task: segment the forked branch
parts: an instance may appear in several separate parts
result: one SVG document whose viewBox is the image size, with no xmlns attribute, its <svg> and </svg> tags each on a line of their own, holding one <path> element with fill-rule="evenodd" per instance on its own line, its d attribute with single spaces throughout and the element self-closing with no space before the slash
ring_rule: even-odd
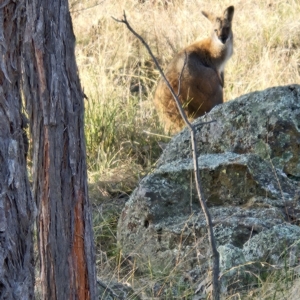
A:
<svg viewBox="0 0 300 300">
<path fill-rule="evenodd" d="M 131 26 L 127 20 L 126 14 L 124 10 L 122 21 L 113 17 L 112 18 L 117 22 L 124 23 L 131 32 L 140 40 L 147 50 L 154 62 L 160 74 L 164 80 L 170 91 L 176 103 L 178 109 L 183 119 L 190 131 L 193 160 L 194 168 L 195 180 L 196 188 L 200 204 L 205 216 L 207 224 L 209 241 L 212 252 L 212 259 L 213 263 L 212 274 L 212 298 L 215 300 L 219 300 L 219 254 L 217 250 L 215 239 L 213 231 L 213 226 L 212 221 L 206 202 L 201 184 L 199 167 L 198 162 L 198 157 L 196 145 L 196 132 L 195 128 L 188 119 L 179 99 L 181 79 L 184 69 L 187 63 L 187 54 L 185 54 L 185 58 L 183 67 L 179 76 L 179 83 L 178 94 L 176 94 L 166 77 L 159 64 L 157 60 L 153 54 L 149 46 L 145 41 Z M 197 126 L 209 123 L 214 121 L 198 124 Z"/>
</svg>

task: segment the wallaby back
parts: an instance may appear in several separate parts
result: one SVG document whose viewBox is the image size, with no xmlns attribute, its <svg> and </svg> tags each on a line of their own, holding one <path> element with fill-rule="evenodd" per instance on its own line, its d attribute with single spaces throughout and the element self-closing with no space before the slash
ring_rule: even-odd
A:
<svg viewBox="0 0 300 300">
<path fill-rule="evenodd" d="M 192 120 L 207 113 L 216 105 L 223 103 L 224 69 L 226 63 L 233 53 L 233 36 L 231 26 L 234 11 L 234 7 L 230 5 L 223 13 L 222 17 L 217 17 L 212 14 L 203 11 L 202 14 L 210 20 L 213 28 L 211 37 L 195 42 L 179 52 L 172 60 L 165 71 L 166 77 L 177 94 L 178 92 L 179 80 L 179 76 L 184 65 L 185 56 L 187 56 L 187 62 L 181 77 L 179 98 L 189 119 Z M 162 77 L 159 82 L 155 93 L 154 100 L 155 105 L 162 123 L 165 125 L 165 130 L 175 134 L 185 125 L 177 108 L 176 103 Z"/>
</svg>

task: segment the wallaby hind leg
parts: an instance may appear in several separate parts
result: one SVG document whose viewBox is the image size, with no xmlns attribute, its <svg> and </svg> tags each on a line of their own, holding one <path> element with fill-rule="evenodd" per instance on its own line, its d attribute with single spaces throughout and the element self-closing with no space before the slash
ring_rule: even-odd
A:
<svg viewBox="0 0 300 300">
<path fill-rule="evenodd" d="M 156 108 L 159 118 L 160 122 L 164 125 L 164 129 L 166 133 L 170 133 L 173 134 L 179 131 L 183 126 L 183 121 L 180 117 L 180 115 L 175 101 L 163 79 L 161 79 L 158 84 L 154 100 L 154 104 Z M 168 79 L 176 94 L 178 90 L 177 83 L 173 83 Z"/>
</svg>

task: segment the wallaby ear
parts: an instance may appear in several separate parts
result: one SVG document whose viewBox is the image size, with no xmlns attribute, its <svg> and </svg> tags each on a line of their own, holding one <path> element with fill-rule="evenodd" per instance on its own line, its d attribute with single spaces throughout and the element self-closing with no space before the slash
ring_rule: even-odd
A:
<svg viewBox="0 0 300 300">
<path fill-rule="evenodd" d="M 215 18 L 215 16 L 214 15 L 210 13 L 205 11 L 201 11 L 203 15 L 213 23 Z"/>
<path fill-rule="evenodd" d="M 226 19 L 230 22 L 232 21 L 234 13 L 234 6 L 229 6 L 224 12 L 224 18 Z"/>
</svg>

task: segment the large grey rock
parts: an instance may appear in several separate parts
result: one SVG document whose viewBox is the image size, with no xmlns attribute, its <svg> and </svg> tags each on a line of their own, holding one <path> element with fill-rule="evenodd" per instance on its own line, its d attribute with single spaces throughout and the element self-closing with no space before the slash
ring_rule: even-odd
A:
<svg viewBox="0 0 300 300">
<path fill-rule="evenodd" d="M 216 120 L 213 123 L 199 127 L 199 131 L 197 137 L 197 145 L 200 154 L 231 152 L 242 154 L 247 153 L 254 153 L 267 160 L 271 159 L 276 168 L 281 168 L 288 176 L 297 176 L 300 180 L 300 164 L 299 147 L 300 139 L 299 135 L 300 121 L 300 85 L 292 85 L 294 86 L 278 87 L 269 89 L 244 95 L 235 100 L 216 107 L 205 117 L 199 118 L 194 124 L 206 121 Z M 159 165 L 178 160 L 191 157 L 191 151 L 189 145 L 189 135 L 186 128 L 171 141 L 161 157 Z"/>
<path fill-rule="evenodd" d="M 278 87 L 245 95 L 235 100 L 216 107 L 206 116 L 196 120 L 195 124 L 216 119 L 216 122 L 200 126 L 197 133 L 198 159 L 202 184 L 214 225 L 214 231 L 221 258 L 222 291 L 232 288 L 238 288 L 252 280 L 248 275 L 252 272 L 242 272 L 257 267 L 257 262 L 265 262 L 279 266 L 288 260 L 290 265 L 296 265 L 300 252 L 300 229 L 299 224 L 300 214 L 299 191 L 300 169 L 300 85 Z M 156 169 L 142 180 L 130 198 L 121 214 L 118 226 L 118 239 L 124 254 L 134 261 L 141 273 L 151 267 L 151 272 L 166 272 L 174 269 L 184 272 L 198 271 L 195 281 L 206 275 L 209 265 L 210 249 L 208 243 L 205 217 L 201 210 L 195 189 L 189 131 L 186 129 L 172 139 L 162 155 Z M 234 273 L 240 276 L 237 282 Z M 240 282 L 239 286 L 233 283 Z"/>
</svg>

